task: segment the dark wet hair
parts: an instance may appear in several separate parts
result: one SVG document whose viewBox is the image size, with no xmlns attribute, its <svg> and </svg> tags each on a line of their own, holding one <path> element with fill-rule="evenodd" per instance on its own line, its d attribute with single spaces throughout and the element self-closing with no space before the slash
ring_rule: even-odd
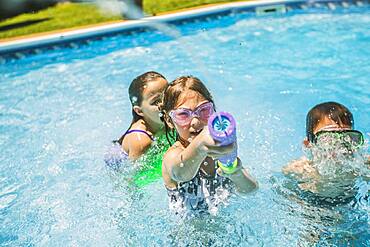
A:
<svg viewBox="0 0 370 247">
<path fill-rule="evenodd" d="M 321 120 L 325 118 L 329 118 L 336 122 L 340 126 L 350 126 L 352 129 L 354 125 L 353 114 L 343 105 L 336 102 L 326 102 L 317 105 L 312 108 L 308 113 L 306 119 L 306 136 L 311 143 L 314 138 L 313 135 L 313 131 L 317 126 Z"/>
<path fill-rule="evenodd" d="M 196 77 L 192 76 L 181 76 L 172 81 L 164 92 L 163 97 L 161 108 L 161 111 L 163 115 L 162 121 L 164 121 L 165 127 L 166 138 L 170 145 L 179 139 L 178 135 L 175 129 L 171 129 L 168 125 L 165 120 L 172 122 L 172 121 L 169 115 L 169 112 L 174 109 L 182 93 L 187 90 L 191 90 L 196 92 L 203 96 L 207 100 L 214 104 L 213 98 L 210 93 L 206 87 L 201 81 L 201 80 Z"/>
<path fill-rule="evenodd" d="M 149 82 L 159 80 L 157 79 L 162 79 L 166 80 L 166 78 L 161 74 L 157 72 L 153 71 L 149 71 L 136 77 L 131 83 L 128 90 L 129 97 L 132 107 L 132 122 L 128 128 L 128 131 L 134 123 L 143 118 L 137 114 L 134 110 L 133 107 L 136 106 L 141 106 L 143 99 L 143 92 L 145 87 Z M 123 134 L 119 140 L 115 141 L 122 145 L 122 142 L 124 138 L 127 131 Z"/>
</svg>

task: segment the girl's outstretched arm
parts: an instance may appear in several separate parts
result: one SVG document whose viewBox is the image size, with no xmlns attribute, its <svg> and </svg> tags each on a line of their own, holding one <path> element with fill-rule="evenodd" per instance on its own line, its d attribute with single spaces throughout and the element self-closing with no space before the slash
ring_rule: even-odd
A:
<svg viewBox="0 0 370 247">
<path fill-rule="evenodd" d="M 177 142 L 166 152 L 163 158 L 163 166 L 173 181 L 178 182 L 182 182 L 189 181 L 196 175 L 203 160 L 205 159 L 206 155 L 197 148 L 195 144 L 196 140 L 195 140 L 186 148 L 182 147 L 181 143 Z"/>
<path fill-rule="evenodd" d="M 233 148 L 233 144 L 226 146 L 219 146 L 210 136 L 207 128 L 205 127 L 199 135 L 195 137 L 191 143 L 185 148 L 180 142 L 175 143 L 165 154 L 163 160 L 163 165 L 169 175 L 170 175 L 171 179 L 177 182 L 181 182 L 190 181 L 197 173 L 202 163 L 207 156 L 221 156 L 231 152 Z"/>
</svg>

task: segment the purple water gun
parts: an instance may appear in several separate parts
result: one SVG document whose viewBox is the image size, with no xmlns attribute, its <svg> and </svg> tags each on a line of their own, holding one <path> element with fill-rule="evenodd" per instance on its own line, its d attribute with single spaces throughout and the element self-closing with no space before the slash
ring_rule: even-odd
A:
<svg viewBox="0 0 370 247">
<path fill-rule="evenodd" d="M 216 112 L 209 118 L 208 123 L 208 128 L 211 135 L 213 139 L 219 142 L 225 146 L 230 144 L 236 141 L 236 122 L 232 115 L 226 112 Z M 237 159 L 237 145 L 231 153 L 220 158 L 217 162 L 218 165 L 225 173 L 230 174 L 234 172 L 238 164 Z"/>
</svg>

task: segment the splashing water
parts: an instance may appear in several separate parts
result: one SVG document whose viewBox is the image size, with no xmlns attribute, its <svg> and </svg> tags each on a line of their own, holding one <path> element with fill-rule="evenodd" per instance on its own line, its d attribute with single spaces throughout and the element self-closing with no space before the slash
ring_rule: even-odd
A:
<svg viewBox="0 0 370 247">
<path fill-rule="evenodd" d="M 103 11 L 107 13 L 115 15 L 119 15 L 127 17 L 130 19 L 140 19 L 144 17 L 144 15 L 141 9 L 132 2 L 134 1 L 128 0 L 121 1 L 117 0 L 94 0 L 93 2 Z M 92 1 L 87 1 L 90 2 Z"/>
<path fill-rule="evenodd" d="M 241 246 L 314 246 L 317 241 L 310 236 L 315 232 L 324 239 L 320 246 L 331 246 L 334 237 L 353 246 L 369 246 L 369 207 L 362 207 L 358 210 L 346 205 L 331 207 L 311 205 L 295 198 L 289 188 L 283 188 L 290 196 L 286 197 L 273 190 L 285 179 L 278 176 L 283 165 L 300 155 L 299 144 L 303 136 L 304 122 L 307 109 L 324 99 L 342 102 L 352 108 L 359 128 L 369 135 L 368 56 L 369 46 L 368 9 L 331 13 L 323 11 L 303 14 L 296 12 L 280 18 L 251 18 L 249 13 L 179 25 L 179 30 L 190 33 L 179 40 L 191 40 L 198 54 L 207 52 L 207 68 L 213 77 L 207 84 L 222 108 L 232 111 L 238 119 L 240 154 L 244 163 L 259 181 L 260 189 L 244 198 L 231 197 L 229 206 L 220 208 L 216 216 L 197 217 L 183 222 L 168 212 L 167 193 L 160 179 L 140 190 L 128 186 L 130 175 L 113 183 L 105 173 L 102 155 L 108 142 L 130 124 L 131 112 L 129 99 L 121 96 L 127 88 L 121 78 L 131 78 L 145 68 L 159 70 L 170 77 L 188 73 L 200 74 L 199 70 L 177 46 L 177 42 L 157 33 L 139 33 L 136 37 L 120 35 L 72 50 L 63 48 L 24 58 L 4 65 L 0 74 L 2 99 L 0 105 L 1 130 L 0 134 L 1 152 L 0 204 L 3 223 L 0 246 L 64 245 L 71 246 L 138 246 L 142 245 L 157 246 Z M 217 73 L 220 61 L 228 67 L 221 76 Z M 357 182 L 359 190 L 366 195 L 367 185 Z M 264 32 L 264 26 L 274 26 L 274 32 Z M 229 81 L 234 89 L 229 95 L 228 86 L 223 81 Z M 210 38 L 205 36 L 202 28 L 206 29 Z M 270 180 L 276 173 L 276 182 Z"/>
<path fill-rule="evenodd" d="M 318 195 L 330 198 L 348 198 L 353 197 L 358 194 L 359 188 L 357 185 L 359 178 L 370 178 L 370 170 L 366 164 L 367 160 L 365 153 L 366 147 L 356 150 L 352 149 L 348 149 L 348 145 L 344 145 L 342 142 L 326 140 L 329 142 L 319 142 L 311 147 L 304 150 L 312 165 L 318 173 L 318 176 L 310 179 L 305 183 L 301 184 L 300 187 L 306 190 L 317 193 Z"/>
<path fill-rule="evenodd" d="M 107 0 L 94 0 L 93 2 L 102 10 L 111 14 L 119 14 L 134 20 L 139 19 L 147 26 L 156 29 L 161 32 L 176 40 L 182 37 L 179 31 L 175 26 L 151 19 L 143 19 L 144 15 L 143 11 L 130 0 Z M 193 61 L 194 65 L 199 68 L 201 72 L 205 78 L 207 82 L 212 80 L 207 68 L 202 60 L 196 56 L 197 53 L 191 41 L 182 40 L 181 44 L 179 44 L 179 48 L 182 49 L 189 58 L 190 61 Z"/>
<path fill-rule="evenodd" d="M 369 175 L 369 171 L 365 164 L 367 158 L 365 154 L 367 146 L 357 150 L 348 148 L 348 145 L 336 140 L 327 141 L 325 142 L 317 143 L 317 145 L 313 145 L 309 150 L 312 162 L 314 166 L 317 170 L 321 176 L 334 179 L 339 176 L 342 176 L 346 174 L 360 175 Z"/>
</svg>

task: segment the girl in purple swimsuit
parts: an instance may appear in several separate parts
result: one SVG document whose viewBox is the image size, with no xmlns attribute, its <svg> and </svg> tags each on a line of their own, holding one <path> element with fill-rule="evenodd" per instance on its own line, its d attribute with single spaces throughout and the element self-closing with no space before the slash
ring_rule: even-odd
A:
<svg viewBox="0 0 370 247">
<path fill-rule="evenodd" d="M 173 144 L 164 155 L 162 166 L 162 174 L 169 198 L 170 204 L 170 208 L 179 213 L 190 210 L 205 211 L 211 212 L 217 209 L 218 202 L 223 200 L 228 194 L 228 189 L 229 185 L 234 184 L 238 192 L 247 193 L 256 189 L 257 185 L 255 181 L 243 167 L 239 158 L 237 160 L 238 164 L 233 171 L 224 171 L 218 167 L 214 159 L 217 159 L 233 151 L 235 143 L 223 147 L 212 138 L 207 127 L 208 118 L 214 113 L 214 103 L 212 97 L 207 89 L 204 85 L 198 78 L 190 76 L 184 76 L 178 78 L 169 84 L 163 95 L 163 104 L 162 109 L 164 116 L 166 133 L 168 141 Z"/>
<path fill-rule="evenodd" d="M 134 160 L 138 159 L 143 154 L 144 154 L 151 145 L 154 140 L 154 135 L 162 131 L 164 126 L 159 114 L 159 105 L 161 102 L 162 94 L 168 85 L 168 83 L 164 76 L 154 71 L 149 71 L 135 78 L 129 86 L 129 96 L 132 107 L 132 114 L 133 118 L 131 124 L 126 132 L 116 141 L 114 141 L 114 145 L 110 151 L 105 157 L 106 164 L 116 169 L 122 161 L 127 159 Z"/>
</svg>

